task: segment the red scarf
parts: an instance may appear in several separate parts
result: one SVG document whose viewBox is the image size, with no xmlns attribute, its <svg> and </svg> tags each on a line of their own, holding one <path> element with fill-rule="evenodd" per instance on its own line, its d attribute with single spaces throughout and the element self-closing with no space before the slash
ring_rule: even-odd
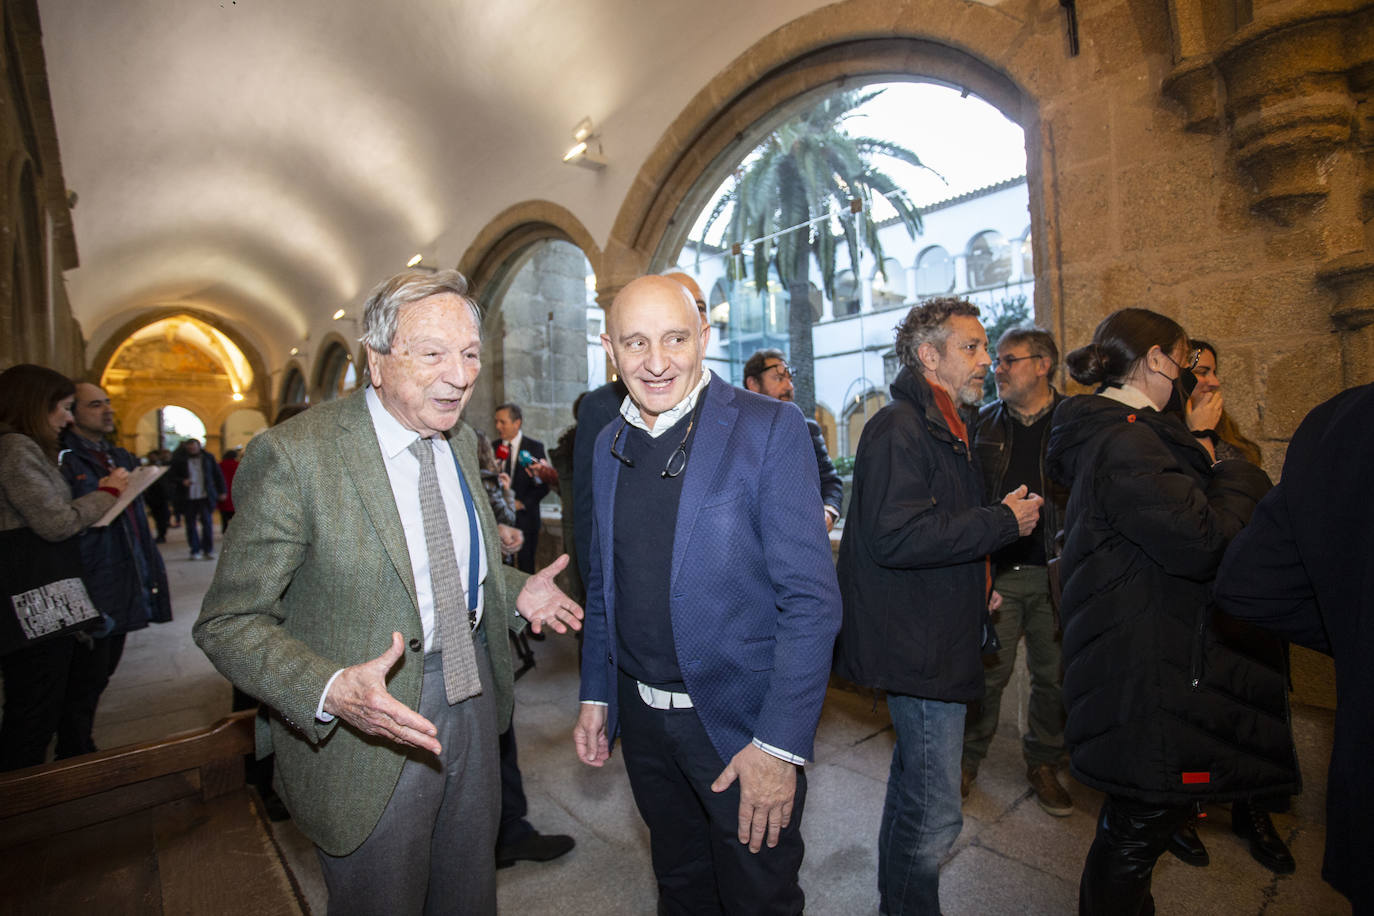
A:
<svg viewBox="0 0 1374 916">
<path fill-rule="evenodd" d="M 936 404 L 951 431 L 964 442 L 966 448 L 971 449 L 967 427 L 947 391 L 940 385 L 935 383 L 923 374 L 923 376 L 933 392 Z M 991 595 L 993 578 L 990 561 L 990 556 L 984 556 L 985 574 L 985 591 L 986 595 Z"/>
<path fill-rule="evenodd" d="M 933 382 L 927 377 L 923 375 L 934 394 L 936 404 L 951 431 L 964 442 L 967 448 L 971 448 L 967 427 L 947 391 L 940 385 Z"/>
</svg>

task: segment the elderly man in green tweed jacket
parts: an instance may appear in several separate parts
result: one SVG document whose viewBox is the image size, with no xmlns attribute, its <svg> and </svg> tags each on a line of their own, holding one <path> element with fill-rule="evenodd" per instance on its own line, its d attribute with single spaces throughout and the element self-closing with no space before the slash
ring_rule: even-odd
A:
<svg viewBox="0 0 1374 916">
<path fill-rule="evenodd" d="M 580 627 L 581 609 L 552 583 L 566 556 L 530 577 L 501 564 L 497 527 L 480 485 L 474 432 L 459 420 L 480 370 L 480 317 L 460 273 L 402 273 L 374 289 L 365 307 L 363 328 L 372 387 L 315 407 L 253 439 L 235 478 L 236 516 L 194 632 L 196 641 L 226 678 L 270 707 L 269 727 L 259 729 L 259 753 L 276 752 L 278 790 L 302 831 L 316 844 L 330 896 L 329 913 L 495 913 L 494 848 L 499 810 L 498 734 L 509 724 L 512 707 L 512 671 L 507 630 Z"/>
</svg>

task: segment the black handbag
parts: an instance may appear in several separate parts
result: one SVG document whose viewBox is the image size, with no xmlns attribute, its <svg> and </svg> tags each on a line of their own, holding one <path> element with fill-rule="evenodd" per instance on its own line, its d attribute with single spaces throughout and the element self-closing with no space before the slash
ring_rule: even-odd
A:
<svg viewBox="0 0 1374 916">
<path fill-rule="evenodd" d="M 58 542 L 45 541 L 28 527 L 0 531 L 0 591 L 4 602 L 0 617 L 0 656 L 72 632 L 91 628 L 101 623 L 101 615 L 92 602 L 82 579 L 83 565 L 77 536 Z"/>
</svg>

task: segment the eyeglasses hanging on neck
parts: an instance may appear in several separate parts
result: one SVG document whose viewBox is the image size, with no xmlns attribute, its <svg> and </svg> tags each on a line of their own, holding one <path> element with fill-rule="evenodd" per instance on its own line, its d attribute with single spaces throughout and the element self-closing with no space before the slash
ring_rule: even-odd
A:
<svg viewBox="0 0 1374 916">
<path fill-rule="evenodd" d="M 687 443 L 695 423 L 695 412 L 690 416 L 688 425 L 683 437 L 676 449 L 671 453 L 663 469 L 660 473 L 660 477 L 665 479 L 678 477 L 685 469 L 688 457 Z M 630 468 L 635 467 L 635 462 L 618 449 L 618 444 L 621 436 L 629 425 L 627 420 L 622 419 L 622 425 L 617 431 L 611 443 L 610 449 L 612 456 Z"/>
</svg>

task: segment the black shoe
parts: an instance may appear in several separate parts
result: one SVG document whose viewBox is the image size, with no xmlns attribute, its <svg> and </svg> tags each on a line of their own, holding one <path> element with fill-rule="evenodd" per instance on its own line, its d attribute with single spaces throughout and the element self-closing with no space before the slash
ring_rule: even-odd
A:
<svg viewBox="0 0 1374 916">
<path fill-rule="evenodd" d="M 1199 837 L 1194 823 L 1189 821 L 1176 830 L 1169 839 L 1168 850 L 1178 859 L 1188 865 L 1196 867 L 1205 867 L 1209 865 L 1210 859 L 1208 852 Z"/>
<path fill-rule="evenodd" d="M 543 835 L 534 831 L 519 842 L 506 846 L 498 846 L 496 853 L 496 868 L 501 869 L 510 867 L 522 860 L 543 862 L 555 859 L 569 852 L 575 845 L 574 839 L 566 835 Z"/>
<path fill-rule="evenodd" d="M 1233 803 L 1232 812 L 1232 827 L 1235 835 L 1249 840 L 1249 849 L 1254 859 L 1276 874 L 1293 874 L 1296 866 L 1292 854 L 1275 829 L 1268 812 L 1244 800 Z"/>
</svg>

